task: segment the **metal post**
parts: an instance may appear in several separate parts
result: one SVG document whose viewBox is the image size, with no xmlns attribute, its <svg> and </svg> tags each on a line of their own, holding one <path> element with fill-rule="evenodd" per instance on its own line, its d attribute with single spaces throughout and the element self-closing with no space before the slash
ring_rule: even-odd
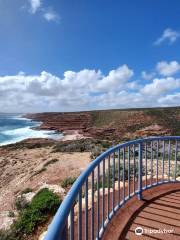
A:
<svg viewBox="0 0 180 240">
<path fill-rule="evenodd" d="M 100 166 L 98 163 L 97 170 L 97 235 L 96 239 L 99 239 L 100 221 Z"/>
<path fill-rule="evenodd" d="M 74 206 L 73 206 L 70 213 L 70 240 L 74 240 Z"/>
<path fill-rule="evenodd" d="M 78 240 L 82 240 L 82 188 L 80 188 L 78 196 Z"/>
<path fill-rule="evenodd" d="M 91 207 L 92 211 L 91 209 L 91 239 L 94 240 L 94 170 L 92 170 L 92 201 L 91 205 L 92 203 Z"/>
<path fill-rule="evenodd" d="M 138 170 L 138 199 L 141 200 L 142 198 L 142 143 L 140 143 L 139 146 L 139 155 Z"/>
<path fill-rule="evenodd" d="M 124 195 L 126 195 L 125 188 L 125 148 L 123 148 L 123 204 L 125 204 L 125 200 L 126 196 Z"/>
<path fill-rule="evenodd" d="M 88 177 L 85 183 L 85 240 L 89 239 L 88 238 Z"/>
<path fill-rule="evenodd" d="M 177 155 L 178 147 L 178 143 L 176 139 L 175 150 L 175 165 L 174 178 L 175 182 L 176 181 L 177 173 Z"/>
<path fill-rule="evenodd" d="M 62 239 L 64 240 L 68 240 L 68 234 L 67 221 L 66 224 L 63 230 L 62 235 Z M 61 238 L 60 237 L 60 239 L 61 239 Z"/>
</svg>

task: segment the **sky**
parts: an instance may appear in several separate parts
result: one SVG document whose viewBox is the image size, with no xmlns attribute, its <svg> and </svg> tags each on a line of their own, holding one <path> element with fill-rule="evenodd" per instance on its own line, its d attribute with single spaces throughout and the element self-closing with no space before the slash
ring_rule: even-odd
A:
<svg viewBox="0 0 180 240">
<path fill-rule="evenodd" d="M 180 21 L 179 14 L 180 0 L 145 0 L 76 0 L 0 0 L 0 112 L 34 112 L 57 111 L 75 111 L 99 109 L 179 106 L 180 98 Z"/>
</svg>

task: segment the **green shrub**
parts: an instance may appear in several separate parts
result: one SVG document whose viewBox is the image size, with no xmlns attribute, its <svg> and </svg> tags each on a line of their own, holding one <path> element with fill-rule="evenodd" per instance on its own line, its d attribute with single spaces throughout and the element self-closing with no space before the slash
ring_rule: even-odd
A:
<svg viewBox="0 0 180 240">
<path fill-rule="evenodd" d="M 54 142 L 52 140 L 48 140 L 44 142 L 38 142 L 32 143 L 34 142 L 23 141 L 12 144 L 9 144 L 5 146 L 0 147 L 2 148 L 5 148 L 10 150 L 25 149 L 32 149 L 46 147 L 50 147 L 54 145 Z"/>
<path fill-rule="evenodd" d="M 9 217 L 15 217 L 15 215 L 13 211 L 9 211 L 8 216 Z"/>
<path fill-rule="evenodd" d="M 21 211 L 28 206 L 28 204 L 24 196 L 22 195 L 20 196 L 19 196 L 16 198 L 15 205 L 18 211 Z"/>
<path fill-rule="evenodd" d="M 112 142 L 95 139 L 88 138 L 86 139 L 74 140 L 72 141 L 60 142 L 54 146 L 53 151 L 54 152 L 90 152 L 96 147 L 98 147 L 102 149 L 105 149 L 111 146 L 112 144 Z"/>
<path fill-rule="evenodd" d="M 112 143 L 107 141 L 102 141 L 101 143 L 102 147 L 106 149 L 111 147 L 112 145 Z"/>
<path fill-rule="evenodd" d="M 23 194 L 25 194 L 29 193 L 33 191 L 31 188 L 27 188 L 25 189 L 21 192 L 21 196 Z"/>
<path fill-rule="evenodd" d="M 48 219 L 48 216 L 54 214 L 59 206 L 60 202 L 58 196 L 46 188 L 38 192 L 36 195 L 32 200 L 32 201 L 24 210 L 15 224 L 15 229 L 19 232 L 23 233 L 28 234 L 32 233 L 37 225 L 44 222 Z"/>
<path fill-rule="evenodd" d="M 17 237 L 16 239 L 15 233 L 14 233 L 10 230 L 0 230 L 0 240 L 17 240 L 21 239 Z"/>
<path fill-rule="evenodd" d="M 90 139 L 81 139 L 79 140 L 75 140 L 71 141 L 61 142 L 57 144 L 56 145 L 53 149 L 53 152 L 86 152 L 91 151 L 92 147 L 93 149 L 94 144 L 94 140 Z"/>
<path fill-rule="evenodd" d="M 102 148 L 100 146 L 96 146 L 92 149 L 91 154 L 91 156 L 90 156 L 92 160 L 96 159 L 102 152 Z"/>
<path fill-rule="evenodd" d="M 176 177 L 179 177 L 180 175 L 180 165 L 177 165 L 176 170 Z M 175 170 L 174 168 L 170 175 L 173 177 L 175 176 Z"/>
<path fill-rule="evenodd" d="M 0 239 L 3 240 L 18 240 L 25 239 L 27 235 L 32 234 L 37 226 L 42 223 L 48 220 L 48 218 L 56 212 L 61 202 L 61 201 L 58 196 L 48 189 L 44 188 L 37 193 L 32 200 L 32 202 L 23 209 L 19 214 L 19 216 L 15 223 L 12 225 L 10 230 L 4 231 L 0 231 Z"/>
<path fill-rule="evenodd" d="M 75 152 L 91 152 L 91 159 L 93 160 L 98 156 L 104 151 L 110 147 L 112 146 L 112 141 L 111 141 L 96 139 L 87 138 L 87 139 L 74 140 L 72 141 L 61 142 L 55 145 L 53 149 L 53 152 L 70 152 L 68 153 Z"/>
<path fill-rule="evenodd" d="M 73 185 L 73 184 L 76 180 L 78 178 L 74 177 L 69 177 L 65 179 L 64 179 L 61 184 L 62 187 L 65 188 L 69 187 L 69 186 Z"/>
<path fill-rule="evenodd" d="M 179 177 L 180 175 L 180 166 L 178 166 L 176 172 L 176 176 Z"/>
<path fill-rule="evenodd" d="M 110 166 L 109 172 L 107 169 L 104 176 L 104 187 L 107 188 L 109 184 L 110 189 L 112 186 L 113 188 L 113 171 L 114 171 L 114 180 L 117 181 L 118 179 L 118 167 L 116 164 L 114 170 L 113 168 L 113 166 Z M 130 179 L 132 179 L 134 175 L 134 165 L 132 164 L 130 164 Z M 124 170 L 124 176 L 125 180 L 128 180 L 128 170 L 127 163 Z M 123 167 L 121 164 L 120 169 L 120 181 L 124 180 L 123 179 Z M 103 177 L 101 174 L 99 182 L 99 188 L 102 188 L 103 186 Z M 136 162 L 135 169 L 135 176 L 137 179 L 138 175 L 138 165 Z M 145 169 L 143 165 L 142 170 L 142 174 L 144 177 L 145 173 Z M 97 191 L 97 181 L 95 184 L 95 188 Z"/>
</svg>

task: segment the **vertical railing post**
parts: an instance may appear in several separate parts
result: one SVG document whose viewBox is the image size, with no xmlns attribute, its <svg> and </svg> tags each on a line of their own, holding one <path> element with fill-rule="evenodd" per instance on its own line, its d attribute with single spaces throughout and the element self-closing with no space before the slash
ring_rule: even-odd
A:
<svg viewBox="0 0 180 240">
<path fill-rule="evenodd" d="M 92 197 L 91 204 L 91 210 L 92 208 L 91 213 L 91 239 L 94 240 L 94 170 L 92 170 L 92 192 L 91 199 Z"/>
<path fill-rule="evenodd" d="M 64 240 L 68 240 L 68 227 L 67 229 L 68 224 L 67 226 L 68 223 L 66 221 L 66 223 L 63 230 L 62 235 L 62 239 Z M 60 239 L 61 239 L 61 238 L 60 237 Z"/>
<path fill-rule="evenodd" d="M 175 166 L 174 177 L 174 181 L 176 181 L 177 173 L 177 155 L 178 147 L 178 143 L 176 139 L 175 148 Z"/>
<path fill-rule="evenodd" d="M 142 143 L 139 143 L 139 154 L 138 169 L 138 199 L 141 200 L 142 198 Z"/>
</svg>

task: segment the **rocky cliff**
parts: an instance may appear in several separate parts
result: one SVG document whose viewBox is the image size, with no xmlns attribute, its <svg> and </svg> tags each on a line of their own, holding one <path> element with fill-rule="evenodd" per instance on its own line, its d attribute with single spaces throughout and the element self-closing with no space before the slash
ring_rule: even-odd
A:
<svg viewBox="0 0 180 240">
<path fill-rule="evenodd" d="M 179 116 L 180 116 L 180 108 L 162 108 L 158 109 L 122 110 L 89 111 L 89 112 L 60 113 L 46 113 L 28 114 L 26 117 L 43 122 L 39 129 L 56 130 L 60 132 L 65 132 L 69 130 L 76 130 L 85 136 L 102 139 L 117 140 L 122 139 L 128 139 L 132 138 L 149 136 L 162 135 L 172 134 L 173 135 L 177 135 L 180 124 Z"/>
</svg>

